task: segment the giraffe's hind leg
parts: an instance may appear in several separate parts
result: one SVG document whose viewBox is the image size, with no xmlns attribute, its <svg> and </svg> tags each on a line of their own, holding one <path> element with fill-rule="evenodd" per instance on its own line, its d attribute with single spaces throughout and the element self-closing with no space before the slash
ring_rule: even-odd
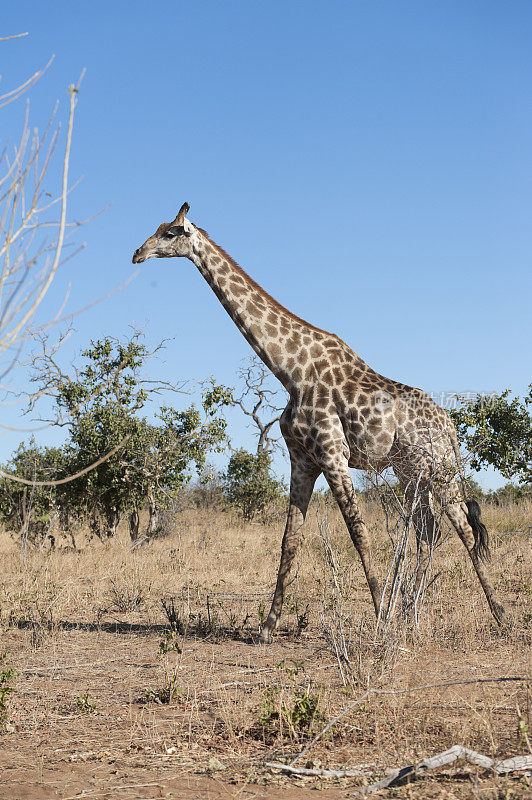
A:
<svg viewBox="0 0 532 800">
<path fill-rule="evenodd" d="M 273 600 L 270 611 L 261 632 L 261 639 L 265 642 L 271 641 L 273 633 L 278 625 L 283 603 L 285 589 L 292 564 L 301 540 L 302 529 L 315 482 L 320 472 L 319 468 L 302 454 L 293 451 L 290 454 L 291 462 L 290 501 L 286 525 L 282 543 L 281 557 Z"/>
<path fill-rule="evenodd" d="M 376 616 L 379 617 L 381 600 L 381 590 L 372 564 L 370 540 L 368 532 L 358 506 L 351 477 L 346 459 L 338 459 L 323 469 L 323 473 L 340 508 L 350 534 L 353 543 L 360 557 L 372 598 Z"/>
<path fill-rule="evenodd" d="M 457 532 L 468 552 L 484 592 L 490 609 L 497 623 L 501 626 L 504 622 L 505 616 L 505 610 L 502 604 L 496 598 L 495 593 L 479 555 L 473 530 L 468 520 L 467 506 L 464 502 L 454 501 L 446 505 L 445 511 L 451 523 Z"/>
<path fill-rule="evenodd" d="M 433 511 L 431 494 L 428 487 L 420 487 L 419 492 L 414 492 L 407 488 L 405 492 L 407 502 L 411 510 L 411 517 L 416 537 L 417 549 L 417 562 L 415 576 L 415 594 L 417 595 L 430 562 L 435 542 L 435 520 Z"/>
</svg>

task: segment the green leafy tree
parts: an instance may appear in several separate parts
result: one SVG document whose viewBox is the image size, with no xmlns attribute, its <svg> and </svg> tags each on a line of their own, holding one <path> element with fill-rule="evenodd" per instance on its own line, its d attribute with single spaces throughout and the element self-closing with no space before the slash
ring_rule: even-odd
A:
<svg viewBox="0 0 532 800">
<path fill-rule="evenodd" d="M 138 534 L 139 503 L 147 500 L 149 515 L 147 535 L 152 537 L 159 529 L 159 510 L 169 507 L 181 488 L 187 484 L 191 477 L 190 467 L 194 466 L 199 474 L 203 470 L 208 452 L 221 452 L 226 446 L 226 420 L 218 414 L 219 408 L 228 402 L 228 391 L 211 383 L 210 388 L 203 393 L 201 410 L 194 405 L 181 412 L 164 405 L 156 415 L 158 424 L 150 425 L 144 420 L 129 451 L 131 455 L 131 461 L 122 460 L 127 481 L 137 502 L 130 515 L 130 532 L 133 540 Z"/>
<path fill-rule="evenodd" d="M 225 476 L 226 496 L 231 504 L 240 510 L 245 519 L 252 520 L 270 504 L 282 496 L 285 486 L 271 474 L 271 456 L 265 449 L 255 454 L 250 453 L 243 449 L 239 449 L 232 453 Z"/>
<path fill-rule="evenodd" d="M 77 472 L 91 465 L 119 446 L 129 437 L 122 448 L 100 465 L 72 483 L 70 490 L 70 498 L 74 505 L 89 516 L 93 532 L 110 536 L 115 533 L 121 514 L 137 499 L 132 496 L 133 487 L 125 479 L 122 461 L 135 446 L 142 430 L 142 422 L 136 414 L 144 407 L 150 393 L 139 377 L 139 372 L 149 353 L 138 335 L 126 343 L 107 338 L 95 341 L 82 354 L 85 360 L 83 368 L 72 377 L 61 375 L 54 385 L 56 405 L 69 430 L 68 448 L 71 454 L 73 471 Z"/>
<path fill-rule="evenodd" d="M 55 518 L 59 518 L 63 503 L 62 487 L 50 486 L 29 486 L 1 477 L 0 482 L 0 517 L 7 530 L 18 534 L 22 533 L 26 540 L 34 544 L 42 543 L 50 533 Z M 69 473 L 68 457 L 64 448 L 37 446 L 32 438 L 28 444 L 22 443 L 15 452 L 8 464 L 4 467 L 4 471 L 17 477 L 30 481 L 57 481 Z"/>
<path fill-rule="evenodd" d="M 511 505 L 516 504 L 525 499 L 532 500 L 532 484 L 526 484 L 516 485 L 512 483 L 508 483 L 503 486 L 491 491 L 487 495 L 487 499 L 495 505 Z"/>
<path fill-rule="evenodd" d="M 528 394 L 522 402 L 517 398 L 509 399 L 510 389 L 496 396 L 478 396 L 463 403 L 459 409 L 450 412 L 457 429 L 458 437 L 472 455 L 471 466 L 478 471 L 489 464 L 497 469 L 505 478 L 525 484 L 532 484 L 532 417 L 529 409 L 532 404 L 532 383 Z"/>
<path fill-rule="evenodd" d="M 202 413 L 193 405 L 185 411 L 175 411 L 165 405 L 156 416 L 156 424 L 151 424 L 139 414 L 153 396 L 164 390 L 179 391 L 178 387 L 165 381 L 154 381 L 141 378 L 145 362 L 159 350 L 149 351 L 137 331 L 127 343 L 108 337 L 95 341 L 82 354 L 85 364 L 72 375 L 66 375 L 49 354 L 44 353 L 34 360 L 34 379 L 42 386 L 42 392 L 54 397 L 58 415 L 53 423 L 67 426 L 70 435 L 67 447 L 72 473 L 78 472 L 105 458 L 101 463 L 68 485 L 70 503 L 90 519 L 93 532 L 102 537 L 114 535 L 123 513 L 130 513 L 130 528 L 133 538 L 138 534 L 138 511 L 146 501 L 150 509 L 150 529 L 156 527 L 156 511 L 187 479 L 187 471 L 190 465 L 202 466 L 207 452 L 220 447 L 225 440 L 225 421 L 217 415 L 220 407 L 228 401 L 229 392 L 212 382 L 202 396 Z"/>
</svg>

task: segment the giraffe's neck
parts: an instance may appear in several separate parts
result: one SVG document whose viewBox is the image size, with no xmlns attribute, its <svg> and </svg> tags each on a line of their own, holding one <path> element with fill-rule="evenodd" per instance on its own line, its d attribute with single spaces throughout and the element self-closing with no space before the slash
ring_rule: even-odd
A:
<svg viewBox="0 0 532 800">
<path fill-rule="evenodd" d="M 200 228 L 197 233 L 191 258 L 247 341 L 272 372 L 290 393 L 302 381 L 308 354 L 314 342 L 319 342 L 331 335 L 306 323 L 281 306 L 248 276 L 223 250 L 213 243 Z"/>
</svg>

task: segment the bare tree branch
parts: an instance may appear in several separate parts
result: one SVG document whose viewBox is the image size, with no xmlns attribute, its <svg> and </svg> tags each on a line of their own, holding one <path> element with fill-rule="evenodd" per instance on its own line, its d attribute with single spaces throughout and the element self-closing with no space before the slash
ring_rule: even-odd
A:
<svg viewBox="0 0 532 800">
<path fill-rule="evenodd" d="M 507 774 L 512 772 L 532 770 L 532 755 L 516 756 L 500 761 L 491 758 L 459 745 L 455 745 L 449 749 L 434 756 L 425 759 L 417 764 L 391 770 L 389 775 L 378 781 L 355 792 L 353 796 L 364 796 L 371 794 L 380 789 L 402 785 L 423 776 L 427 771 L 446 766 L 460 759 L 485 769 L 492 770 L 497 774 Z M 287 765 L 277 762 L 269 762 L 264 766 L 291 774 L 316 777 L 338 778 L 368 776 L 368 771 L 367 765 L 356 766 L 348 770 L 309 769 Z"/>
<path fill-rule="evenodd" d="M 258 440 L 257 445 L 257 453 L 264 452 L 270 452 L 275 449 L 283 449 L 281 436 L 271 436 L 272 428 L 279 422 L 283 406 L 276 406 L 275 401 L 279 391 L 269 387 L 268 382 L 271 377 L 271 373 L 259 358 L 251 355 L 245 362 L 239 371 L 238 375 L 245 387 L 239 397 L 233 396 L 234 405 L 240 407 L 244 414 L 252 419 L 254 425 L 257 429 Z M 263 419 L 265 411 L 273 412 L 274 416 L 267 419 Z"/>
<path fill-rule="evenodd" d="M 76 184 L 70 185 L 68 179 L 75 109 L 80 85 L 84 72 L 76 84 L 69 87 L 70 95 L 64 153 L 61 162 L 61 188 L 56 196 L 47 191 L 46 182 L 58 144 L 61 125 L 56 125 L 57 102 L 42 133 L 30 127 L 28 103 L 20 136 L 14 147 L 5 145 L 0 157 L 0 355 L 1 390 L 10 393 L 11 389 L 5 383 L 6 377 L 20 362 L 21 351 L 35 330 L 34 319 L 60 267 L 77 252 L 76 248 L 65 254 L 65 241 L 68 229 L 76 230 L 81 223 L 68 223 L 66 217 L 67 199 Z M 0 107 L 16 100 L 36 83 L 52 63 L 53 56 L 45 66 L 14 89 L 0 96 Z M 54 318 L 38 326 L 42 332 L 51 326 L 62 312 L 61 308 Z M 60 204 L 59 220 L 50 217 L 49 210 Z M 27 34 L 17 34 L 0 38 L 1 42 Z M 57 230 L 57 236 L 49 237 L 49 230 Z M 62 307 L 66 303 L 68 289 Z"/>
<path fill-rule="evenodd" d="M 42 486 L 57 486 L 69 483 L 95 469 L 110 458 L 127 443 L 132 434 L 127 434 L 118 445 L 102 457 L 88 466 L 76 473 L 65 478 L 52 481 L 31 481 L 0 470 L 0 477 L 22 484 L 33 487 Z"/>
<path fill-rule="evenodd" d="M 23 33 L 8 35 L 9 36 L 0 37 L 0 42 L 2 41 L 6 41 L 27 36 L 29 32 L 23 32 Z"/>
<path fill-rule="evenodd" d="M 26 81 L 5 94 L 0 96 L 0 108 L 16 100 L 36 83 L 48 69 L 55 57 L 56 56 L 52 56 L 44 67 L 36 72 L 29 78 Z M 27 33 L 23 33 L 1 38 L 0 41 L 5 41 L 16 38 L 20 38 L 27 35 Z"/>
<path fill-rule="evenodd" d="M 79 86 L 83 76 L 82 74 L 76 87 L 72 85 L 69 89 L 70 99 L 70 105 L 67 136 L 63 168 L 61 200 L 61 213 L 58 236 L 53 260 L 50 268 L 44 267 L 40 284 L 32 302 L 28 305 L 28 295 L 24 297 L 14 313 L 23 312 L 21 316 L 8 331 L 3 330 L 0 339 L 0 354 L 15 341 L 27 327 L 45 296 L 51 284 L 59 265 L 64 236 L 66 219 L 66 208 L 68 189 L 68 170 L 69 166 L 74 114 Z"/>
</svg>

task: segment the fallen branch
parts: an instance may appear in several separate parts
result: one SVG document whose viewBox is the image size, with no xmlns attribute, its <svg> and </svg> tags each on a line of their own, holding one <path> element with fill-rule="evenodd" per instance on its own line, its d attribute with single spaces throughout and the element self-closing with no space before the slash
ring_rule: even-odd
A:
<svg viewBox="0 0 532 800">
<path fill-rule="evenodd" d="M 348 706 L 336 717 L 323 728 L 314 738 L 292 761 L 290 765 L 291 767 L 304 756 L 325 733 L 351 711 L 367 699 L 371 694 L 380 695 L 399 695 L 431 688 L 440 688 L 459 685 L 465 685 L 485 683 L 514 682 L 532 681 L 532 676 L 510 676 L 508 677 L 482 678 L 462 680 L 458 680 L 436 683 L 426 684 L 400 689 L 381 689 L 371 688 L 364 692 L 362 696 Z"/>
<path fill-rule="evenodd" d="M 64 800 L 77 800 L 93 794 L 97 794 L 103 792 L 107 793 L 112 790 L 114 792 L 121 790 L 125 790 L 149 787 L 159 787 L 164 784 L 153 782 L 149 783 L 130 784 L 115 786 L 103 786 L 99 788 L 82 790 L 80 793 L 65 798 Z"/>
<path fill-rule="evenodd" d="M 348 770 L 338 770 L 295 767 L 277 762 L 267 762 L 265 766 L 272 769 L 276 769 L 291 774 L 314 777 L 341 778 L 366 776 L 370 772 L 369 768 L 364 765 L 360 765 L 360 767 L 354 767 Z"/>
<path fill-rule="evenodd" d="M 460 759 L 481 767 L 485 769 L 491 769 L 498 774 L 506 774 L 512 772 L 532 769 L 532 755 L 513 757 L 500 762 L 459 745 L 455 745 L 446 751 L 426 759 L 415 765 L 395 770 L 385 778 L 356 792 L 354 796 L 363 796 L 373 793 L 379 789 L 402 785 L 420 777 L 426 772 L 452 763 Z"/>
<path fill-rule="evenodd" d="M 16 671 L 20 674 L 32 674 L 37 675 L 42 672 L 47 671 L 51 671 L 67 669 L 74 669 L 91 668 L 98 665 L 112 663 L 122 659 L 113 658 L 89 663 L 71 664 L 44 666 L 34 666 Z"/>
<path fill-rule="evenodd" d="M 402 785 L 423 776 L 425 772 L 445 766 L 461 759 L 485 769 L 491 769 L 497 774 L 505 774 L 517 771 L 527 771 L 532 770 L 532 755 L 516 756 L 502 761 L 498 761 L 459 745 L 455 745 L 448 750 L 423 760 L 417 764 L 393 770 L 384 778 L 361 789 L 353 796 L 364 796 L 380 789 Z M 349 770 L 309 769 L 287 765 L 277 762 L 269 762 L 264 765 L 269 768 L 292 774 L 311 777 L 338 778 L 359 777 L 368 775 L 368 765 L 359 765 Z"/>
<path fill-rule="evenodd" d="M 256 686 L 256 684 L 250 681 L 244 681 L 246 682 L 238 681 L 232 681 L 234 682 L 225 683 L 221 685 L 209 689 L 201 690 L 198 694 L 202 695 L 228 688 L 233 687 L 238 688 L 236 687 Z"/>
</svg>

